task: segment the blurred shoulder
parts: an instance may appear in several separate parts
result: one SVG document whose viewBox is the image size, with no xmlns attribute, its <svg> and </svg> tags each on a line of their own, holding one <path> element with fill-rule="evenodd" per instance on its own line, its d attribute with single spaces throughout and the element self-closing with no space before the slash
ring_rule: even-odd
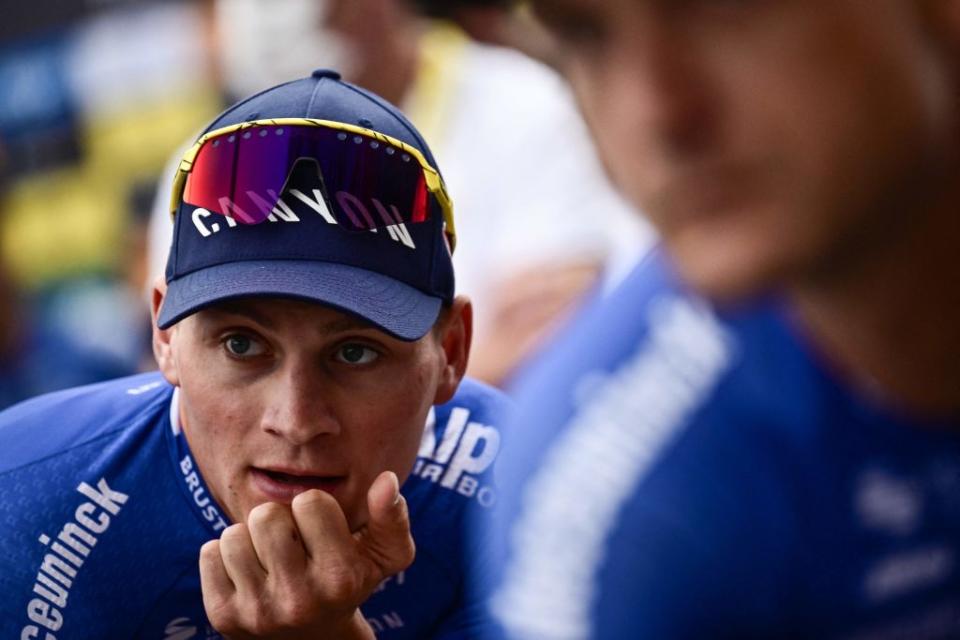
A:
<svg viewBox="0 0 960 640">
<path fill-rule="evenodd" d="M 519 400 L 521 410 L 542 400 L 569 412 L 579 400 L 586 400 L 595 396 L 599 380 L 646 354 L 662 353 L 656 346 L 663 340 L 678 342 L 693 340 L 706 332 L 719 338 L 723 333 L 709 308 L 683 288 L 661 249 L 656 249 L 647 253 L 615 289 L 609 292 L 597 292 L 583 303 L 580 311 L 547 349 L 522 372 L 516 385 L 516 396 Z M 556 397 L 557 402 L 550 402 L 550 395 L 564 390 L 574 395 Z"/>
<path fill-rule="evenodd" d="M 21 403 L 0 413 L 0 474 L 22 467 L 94 441 L 110 434 L 136 428 L 156 419 L 169 403 L 173 388 L 157 373 L 148 373 L 46 394 Z"/>
<path fill-rule="evenodd" d="M 509 415 L 513 407 L 513 402 L 504 392 L 481 381 L 471 378 L 464 378 L 453 398 L 445 404 L 437 406 L 435 410 L 438 417 L 448 416 L 456 408 L 470 411 L 474 419 L 490 423 L 498 427 Z"/>
</svg>

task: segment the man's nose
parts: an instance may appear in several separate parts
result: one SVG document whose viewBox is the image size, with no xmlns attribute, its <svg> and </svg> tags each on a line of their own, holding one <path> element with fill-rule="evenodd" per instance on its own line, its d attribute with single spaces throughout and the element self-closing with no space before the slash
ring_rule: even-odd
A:
<svg viewBox="0 0 960 640">
<path fill-rule="evenodd" d="M 322 370 L 318 365 L 307 362 L 291 362 L 284 366 L 269 391 L 268 408 L 264 414 L 262 428 L 268 432 L 281 437 L 296 445 L 303 445 L 318 437 L 340 434 L 341 426 L 328 393 Z"/>
</svg>

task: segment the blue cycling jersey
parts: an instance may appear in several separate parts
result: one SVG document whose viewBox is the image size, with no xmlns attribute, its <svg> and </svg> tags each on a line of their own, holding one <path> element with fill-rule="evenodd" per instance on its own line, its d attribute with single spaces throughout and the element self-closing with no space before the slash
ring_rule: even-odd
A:
<svg viewBox="0 0 960 640">
<path fill-rule="evenodd" d="M 582 315 L 560 345 L 529 371 L 518 390 L 519 406 L 497 474 L 502 497 L 494 516 L 487 552 L 492 559 L 492 637 L 551 639 L 598 638 L 959 638 L 960 627 L 960 423 L 922 423 L 883 409 L 882 398 L 851 391 L 807 341 L 784 303 L 770 300 L 719 312 L 683 288 L 661 254 L 647 259 L 612 296 Z"/>
<path fill-rule="evenodd" d="M 0 414 L 0 626 L 3 637 L 28 639 L 79 638 L 155 638 L 178 639 L 219 637 L 207 622 L 201 599 L 198 564 L 199 547 L 230 523 L 198 472 L 176 417 L 176 393 L 157 373 L 42 396 Z M 499 447 L 498 423 L 507 406 L 503 395 L 476 382 L 464 381 L 453 400 L 432 410 L 415 468 L 401 489 L 408 502 L 417 557 L 407 570 L 384 581 L 361 609 L 379 638 L 469 638 L 483 608 L 464 594 L 464 565 L 469 554 L 463 528 L 468 512 L 485 510 L 495 499 L 488 469 Z"/>
</svg>

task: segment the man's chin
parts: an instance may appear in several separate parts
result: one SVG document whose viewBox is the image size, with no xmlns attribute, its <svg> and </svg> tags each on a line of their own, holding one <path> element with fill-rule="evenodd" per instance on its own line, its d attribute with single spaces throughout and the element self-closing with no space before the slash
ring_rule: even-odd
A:
<svg viewBox="0 0 960 640">
<path fill-rule="evenodd" d="M 682 278 L 692 289 L 718 306 L 731 306 L 754 299 L 778 288 L 780 271 L 772 261 L 745 250 L 739 252 L 731 247 L 708 246 L 670 248 L 674 263 Z"/>
</svg>

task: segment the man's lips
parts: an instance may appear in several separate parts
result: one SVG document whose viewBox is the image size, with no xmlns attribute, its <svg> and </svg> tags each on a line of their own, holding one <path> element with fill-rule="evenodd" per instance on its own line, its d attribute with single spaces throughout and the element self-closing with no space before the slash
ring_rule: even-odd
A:
<svg viewBox="0 0 960 640">
<path fill-rule="evenodd" d="M 334 494 L 341 490 L 346 481 L 346 476 L 338 475 L 316 475 L 272 468 L 251 467 L 251 474 L 254 485 L 271 500 L 289 502 L 298 494 L 311 489 L 319 489 Z"/>
</svg>

